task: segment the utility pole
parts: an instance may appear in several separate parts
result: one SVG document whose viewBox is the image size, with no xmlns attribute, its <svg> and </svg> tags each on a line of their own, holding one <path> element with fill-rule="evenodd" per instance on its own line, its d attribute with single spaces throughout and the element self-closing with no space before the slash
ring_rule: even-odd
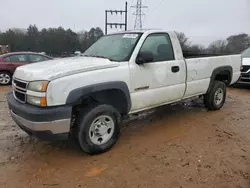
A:
<svg viewBox="0 0 250 188">
<path fill-rule="evenodd" d="M 135 20 L 134 29 L 142 29 L 142 16 L 145 15 L 142 10 L 143 8 L 147 8 L 147 6 L 142 5 L 142 0 L 137 0 L 137 1 L 136 5 L 132 6 L 132 8 L 136 8 L 136 12 L 132 14 L 136 16 Z"/>
<path fill-rule="evenodd" d="M 121 29 L 123 26 L 126 32 L 127 28 L 127 23 L 128 9 L 127 7 L 128 5 L 127 1 L 125 4 L 125 10 L 105 10 L 105 34 L 107 34 L 107 29 L 109 25 L 111 29 L 114 26 L 116 29 L 119 25 Z M 109 12 L 112 16 L 114 12 L 116 15 L 120 13 L 121 15 L 125 14 L 125 21 L 122 23 L 108 22 L 108 16 Z"/>
</svg>

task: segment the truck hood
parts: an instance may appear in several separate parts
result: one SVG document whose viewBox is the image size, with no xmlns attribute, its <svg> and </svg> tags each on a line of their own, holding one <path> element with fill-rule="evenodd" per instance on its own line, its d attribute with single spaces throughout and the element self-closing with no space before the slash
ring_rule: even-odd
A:
<svg viewBox="0 0 250 188">
<path fill-rule="evenodd" d="M 70 58 L 64 58 L 51 60 L 37 63 L 34 63 L 18 67 L 14 73 L 14 77 L 23 80 L 27 81 L 42 80 L 46 80 L 50 81 L 58 78 L 66 76 L 83 72 L 91 71 L 109 68 L 120 66 L 118 62 L 114 62 L 107 59 L 102 58 L 88 57 L 72 57 Z"/>
<path fill-rule="evenodd" d="M 250 65 L 250 58 L 243 58 L 242 60 L 242 64 L 243 66 Z"/>
</svg>

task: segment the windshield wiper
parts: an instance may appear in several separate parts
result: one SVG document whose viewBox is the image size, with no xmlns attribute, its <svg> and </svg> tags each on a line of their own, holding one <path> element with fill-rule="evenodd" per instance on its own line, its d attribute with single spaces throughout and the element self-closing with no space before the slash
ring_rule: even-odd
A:
<svg viewBox="0 0 250 188">
<path fill-rule="evenodd" d="M 94 57 L 107 59 L 111 61 L 113 61 L 113 60 L 107 57 L 98 55 L 83 55 L 81 56 L 88 57 Z"/>
</svg>

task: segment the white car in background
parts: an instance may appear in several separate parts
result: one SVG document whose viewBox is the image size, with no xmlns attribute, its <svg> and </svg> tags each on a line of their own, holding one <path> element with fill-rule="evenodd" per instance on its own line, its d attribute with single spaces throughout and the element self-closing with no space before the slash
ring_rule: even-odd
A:
<svg viewBox="0 0 250 188">
<path fill-rule="evenodd" d="M 243 67 L 241 71 L 241 76 L 237 83 L 238 84 L 250 84 L 250 48 L 246 49 L 246 50 L 242 52 L 242 65 Z"/>
<path fill-rule="evenodd" d="M 81 55 L 81 51 L 75 51 L 74 54 L 76 56 L 80 56 Z"/>
</svg>

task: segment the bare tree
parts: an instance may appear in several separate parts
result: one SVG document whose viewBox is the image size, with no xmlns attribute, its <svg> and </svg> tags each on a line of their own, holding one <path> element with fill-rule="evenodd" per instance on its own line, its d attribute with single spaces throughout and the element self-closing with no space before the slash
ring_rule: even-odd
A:
<svg viewBox="0 0 250 188">
<path fill-rule="evenodd" d="M 250 45 L 250 38 L 248 34 L 242 33 L 243 34 L 233 35 L 227 38 L 227 51 L 231 53 L 240 53 L 244 50 L 248 48 Z"/>
<path fill-rule="evenodd" d="M 215 54 L 226 53 L 227 51 L 227 41 L 223 40 L 218 40 L 213 42 L 208 46 L 207 51 L 209 53 L 217 53 Z"/>
<path fill-rule="evenodd" d="M 176 32 L 176 34 L 180 42 L 182 49 L 182 50 L 186 51 L 188 48 L 190 44 L 189 43 L 188 39 L 184 33 L 182 32 Z"/>
</svg>

